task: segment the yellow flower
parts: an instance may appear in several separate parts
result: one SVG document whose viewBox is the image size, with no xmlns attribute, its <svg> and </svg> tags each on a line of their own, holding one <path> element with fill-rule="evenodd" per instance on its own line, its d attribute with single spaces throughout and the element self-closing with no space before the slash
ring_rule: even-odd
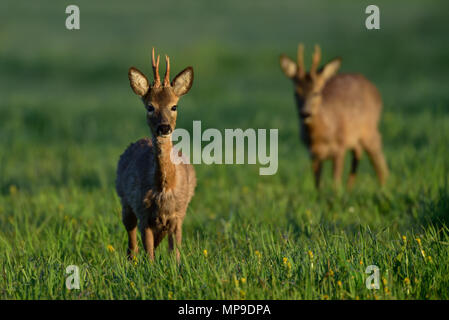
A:
<svg viewBox="0 0 449 320">
<path fill-rule="evenodd" d="M 204 256 L 207 257 L 208 256 L 208 252 L 205 248 L 203 251 Z"/>
<path fill-rule="evenodd" d="M 312 269 L 314 266 L 313 262 L 314 256 L 312 251 L 310 249 L 307 253 L 309 257 L 310 263 L 311 261 L 310 265 Z"/>
<path fill-rule="evenodd" d="M 422 249 L 421 248 L 421 253 L 424 259 L 426 258 L 426 255 L 424 250 Z"/>
<path fill-rule="evenodd" d="M 403 281 L 404 281 L 404 284 L 408 286 L 409 284 L 410 286 L 410 280 L 407 276 Z"/>
<path fill-rule="evenodd" d="M 309 220 L 311 219 L 312 215 L 312 213 L 310 209 L 307 209 L 305 212 L 306 215 Z"/>
<path fill-rule="evenodd" d="M 260 260 L 261 256 L 261 253 L 257 250 L 255 250 L 255 254 Z"/>
<path fill-rule="evenodd" d="M 108 244 L 110 245 L 107 245 L 107 250 L 112 253 L 113 251 L 114 253 L 115 249 L 112 245 Z"/>
<path fill-rule="evenodd" d="M 329 276 L 332 277 L 334 276 L 334 273 L 332 269 L 330 269 L 328 273 Z"/>
<path fill-rule="evenodd" d="M 309 259 L 312 260 L 313 260 L 314 256 L 312 251 L 310 249 L 308 252 Z"/>
<path fill-rule="evenodd" d="M 12 196 L 14 196 L 17 192 L 18 190 L 16 186 L 15 185 L 11 185 L 9 188 L 9 191 Z"/>
<path fill-rule="evenodd" d="M 172 300 L 173 298 L 173 292 L 169 291 L 168 294 L 168 299 Z"/>
<path fill-rule="evenodd" d="M 287 265 L 288 259 L 289 258 L 284 257 L 283 260 L 284 265 Z"/>
<path fill-rule="evenodd" d="M 337 282 L 337 284 L 341 289 L 342 287 L 342 283 L 339 279 Z"/>
<path fill-rule="evenodd" d="M 428 262 L 432 263 L 432 257 L 430 256 L 426 257 L 428 258 Z"/>
<path fill-rule="evenodd" d="M 363 261 L 361 259 L 359 262 L 360 265 L 363 265 Z"/>
<path fill-rule="evenodd" d="M 382 280 L 383 285 L 386 286 L 388 282 L 387 283 L 387 279 L 383 277 Z"/>
<path fill-rule="evenodd" d="M 132 281 L 131 280 L 130 285 L 133 289 L 135 287 L 135 283 Z"/>
<path fill-rule="evenodd" d="M 416 240 L 420 248 L 420 250 L 421 254 L 425 261 L 426 258 L 426 256 L 425 252 L 422 247 L 421 240 L 420 238 L 416 238 L 415 240 Z"/>
<path fill-rule="evenodd" d="M 242 279 L 240 280 L 242 284 L 245 284 L 246 282 L 246 278 L 242 277 L 244 278 L 240 278 Z"/>
<path fill-rule="evenodd" d="M 329 296 L 327 295 L 323 295 L 322 298 L 324 300 L 328 300 L 329 298 Z"/>
<path fill-rule="evenodd" d="M 407 242 L 407 238 L 404 234 L 402 237 L 403 242 L 406 243 Z"/>
<path fill-rule="evenodd" d="M 139 263 L 138 262 L 137 256 L 134 255 L 132 259 L 135 266 Z"/>
</svg>

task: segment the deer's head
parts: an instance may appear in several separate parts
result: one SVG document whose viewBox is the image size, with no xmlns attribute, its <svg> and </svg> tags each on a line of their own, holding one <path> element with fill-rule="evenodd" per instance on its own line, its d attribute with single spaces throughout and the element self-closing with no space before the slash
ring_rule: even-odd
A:
<svg viewBox="0 0 449 320">
<path fill-rule="evenodd" d="M 312 60 L 312 64 L 309 72 L 306 72 L 304 65 L 304 48 L 303 44 L 299 44 L 298 47 L 297 58 L 297 62 L 295 62 L 285 55 L 283 53 L 280 57 L 280 65 L 285 75 L 293 81 L 295 88 L 295 97 L 296 95 L 300 115 L 306 123 L 313 115 L 318 114 L 323 98 L 322 92 L 326 82 L 336 74 L 341 64 L 341 58 L 336 58 L 332 60 L 319 69 L 318 68 L 321 58 L 321 50 L 319 46 L 315 44 L 315 49 Z"/>
<path fill-rule="evenodd" d="M 166 72 L 162 85 L 159 74 L 159 55 L 156 60 L 153 47 L 152 54 L 152 62 L 154 81 L 151 86 L 145 75 L 134 67 L 130 67 L 128 75 L 131 87 L 136 94 L 141 97 L 147 112 L 147 122 L 154 137 L 158 139 L 170 138 L 171 134 L 175 128 L 177 115 L 177 107 L 180 97 L 189 91 L 193 83 L 193 67 L 188 67 L 182 71 L 170 83 L 170 61 L 168 56 L 166 56 Z"/>
</svg>

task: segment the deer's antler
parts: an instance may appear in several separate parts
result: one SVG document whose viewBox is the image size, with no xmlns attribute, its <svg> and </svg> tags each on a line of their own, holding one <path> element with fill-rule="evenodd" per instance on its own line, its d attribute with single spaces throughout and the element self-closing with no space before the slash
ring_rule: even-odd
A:
<svg viewBox="0 0 449 320">
<path fill-rule="evenodd" d="M 319 46 L 320 45 L 315 45 L 315 49 L 312 60 L 312 65 L 310 70 L 310 74 L 312 78 L 316 78 L 317 74 L 317 70 L 321 59 L 321 50 Z"/>
<path fill-rule="evenodd" d="M 166 60 L 166 72 L 165 74 L 163 86 L 165 87 L 169 87 L 170 85 L 170 60 L 168 56 L 167 55 L 165 56 Z"/>
<path fill-rule="evenodd" d="M 160 78 L 158 68 L 159 70 L 159 61 L 160 56 L 158 54 L 157 60 L 155 60 L 155 51 L 153 46 L 152 53 L 152 64 L 154 79 L 153 87 L 159 87 L 160 85 Z"/>
<path fill-rule="evenodd" d="M 299 43 L 298 46 L 297 56 L 298 70 L 298 75 L 300 79 L 303 79 L 305 77 L 304 58 L 304 45 L 301 43 Z"/>
</svg>

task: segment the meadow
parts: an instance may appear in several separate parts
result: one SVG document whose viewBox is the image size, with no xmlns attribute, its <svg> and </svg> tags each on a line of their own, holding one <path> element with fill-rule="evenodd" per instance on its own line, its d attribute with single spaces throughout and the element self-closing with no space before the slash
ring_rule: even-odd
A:
<svg viewBox="0 0 449 320">
<path fill-rule="evenodd" d="M 366 1 L 250 1 L 136 1 L 130 6 L 121 1 L 95 2 L 75 0 L 81 11 L 81 30 L 65 30 L 67 1 L 20 2 L 8 0 L 0 2 L 0 299 L 449 299 L 449 95 L 447 77 L 449 73 L 448 4 L 444 1 L 376 1 L 381 11 L 381 30 L 369 31 L 364 28 Z M 150 47 L 170 55 L 173 75 L 192 64 L 196 73 L 193 88 L 179 106 L 177 127 L 192 129 L 192 121 L 201 119 L 204 128 L 279 128 L 279 165 L 277 175 L 259 176 L 258 165 L 196 165 L 198 186 L 185 218 L 181 264 L 168 254 L 166 241 L 157 249 L 155 263 L 149 263 L 141 251 L 135 262 L 126 260 L 126 233 L 121 221 L 121 209 L 114 185 L 117 160 L 129 143 L 149 134 L 142 104 L 128 86 L 127 69 L 133 65 L 151 76 Z M 383 96 L 384 109 L 380 126 L 391 176 L 385 188 L 380 189 L 368 158 L 364 155 L 353 191 L 333 190 L 329 163 L 324 167 L 322 191 L 315 191 L 308 153 L 300 141 L 292 85 L 281 72 L 278 59 L 283 52 L 294 58 L 298 41 L 306 43 L 306 64 L 310 64 L 312 46 L 320 43 L 324 61 L 340 55 L 343 59 L 341 72 L 360 72 L 376 84 Z M 65 269 L 70 265 L 80 266 L 81 290 L 67 290 Z M 366 266 L 377 265 L 380 271 L 380 289 L 368 290 L 365 285 Z M 345 178 L 349 170 L 349 153 L 346 158 Z"/>
</svg>

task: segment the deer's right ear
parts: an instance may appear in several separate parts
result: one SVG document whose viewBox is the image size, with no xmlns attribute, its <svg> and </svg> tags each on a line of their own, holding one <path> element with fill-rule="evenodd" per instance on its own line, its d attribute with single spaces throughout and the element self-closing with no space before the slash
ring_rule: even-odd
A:
<svg viewBox="0 0 449 320">
<path fill-rule="evenodd" d="M 281 68 L 285 75 L 289 78 L 294 78 L 295 74 L 296 75 L 298 67 L 297 64 L 288 57 L 286 55 L 282 54 L 280 57 L 280 64 Z"/>
<path fill-rule="evenodd" d="M 141 97 L 145 95 L 147 92 L 149 88 L 149 84 L 148 80 L 145 76 L 145 75 L 135 68 L 131 67 L 129 70 L 128 75 L 131 87 L 135 93 Z"/>
<path fill-rule="evenodd" d="M 320 75 L 323 80 L 326 81 L 337 73 L 341 65 L 341 59 L 342 58 L 338 57 L 329 62 L 324 66 L 322 71 Z"/>
</svg>

